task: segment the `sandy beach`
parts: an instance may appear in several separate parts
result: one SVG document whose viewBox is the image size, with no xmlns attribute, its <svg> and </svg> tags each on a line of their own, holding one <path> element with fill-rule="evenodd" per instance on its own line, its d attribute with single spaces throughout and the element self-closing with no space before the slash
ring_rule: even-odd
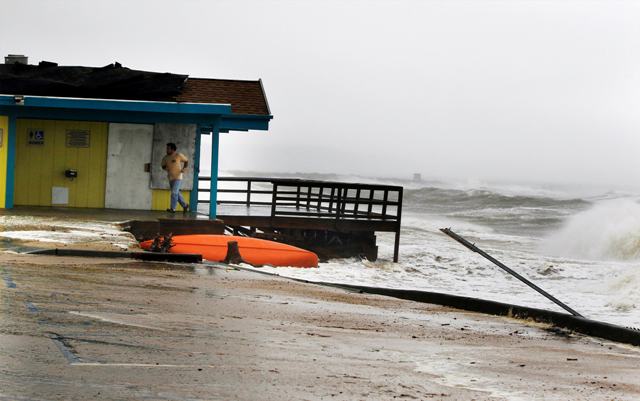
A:
<svg viewBox="0 0 640 401">
<path fill-rule="evenodd" d="M 242 400 L 323 399 L 450 399 L 503 400 L 548 399 L 631 400 L 640 397 L 637 369 L 640 358 L 640 349 L 556 330 L 547 326 L 378 296 L 352 293 L 219 266 L 157 264 L 105 259 L 62 258 L 1 253 L 0 258 L 0 320 L 0 400 L 57 400 L 114 399 L 193 400 L 234 399 Z"/>
</svg>

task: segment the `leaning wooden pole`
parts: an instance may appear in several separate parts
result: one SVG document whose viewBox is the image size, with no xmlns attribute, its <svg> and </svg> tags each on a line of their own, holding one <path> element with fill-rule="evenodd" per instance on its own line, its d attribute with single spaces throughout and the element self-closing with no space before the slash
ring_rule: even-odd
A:
<svg viewBox="0 0 640 401">
<path fill-rule="evenodd" d="M 583 317 L 583 316 L 559 300 L 536 285 L 485 252 L 454 232 L 449 228 L 444 228 L 439 230 L 472 251 L 478 253 L 505 271 L 518 279 L 542 295 L 573 315 L 579 317 Z"/>
</svg>

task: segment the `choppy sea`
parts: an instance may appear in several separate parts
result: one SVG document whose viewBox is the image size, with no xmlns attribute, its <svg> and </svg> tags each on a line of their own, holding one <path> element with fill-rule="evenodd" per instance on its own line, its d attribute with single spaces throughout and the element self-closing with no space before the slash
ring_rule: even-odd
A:
<svg viewBox="0 0 640 401">
<path fill-rule="evenodd" d="M 562 301 L 586 317 L 627 326 L 640 327 L 640 195 L 629 192 L 604 192 L 600 189 L 564 188 L 557 186 L 490 185 L 475 183 L 418 182 L 315 175 L 310 178 L 361 182 L 365 181 L 405 186 L 399 263 L 392 263 L 394 235 L 378 233 L 379 259 L 374 262 L 355 258 L 335 260 L 320 264 L 319 269 L 273 268 L 260 268 L 280 275 L 308 280 L 433 291 L 480 298 L 560 311 L 559 307 L 477 254 L 470 251 L 440 232 L 440 228 L 449 227 Z"/>
</svg>

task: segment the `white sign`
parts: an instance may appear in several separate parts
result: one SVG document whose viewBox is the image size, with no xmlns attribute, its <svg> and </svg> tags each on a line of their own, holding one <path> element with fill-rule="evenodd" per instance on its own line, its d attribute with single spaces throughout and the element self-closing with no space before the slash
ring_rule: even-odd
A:
<svg viewBox="0 0 640 401">
<path fill-rule="evenodd" d="M 69 202 L 69 192 L 67 187 L 54 187 L 56 186 L 52 187 L 52 205 L 67 205 Z"/>
</svg>

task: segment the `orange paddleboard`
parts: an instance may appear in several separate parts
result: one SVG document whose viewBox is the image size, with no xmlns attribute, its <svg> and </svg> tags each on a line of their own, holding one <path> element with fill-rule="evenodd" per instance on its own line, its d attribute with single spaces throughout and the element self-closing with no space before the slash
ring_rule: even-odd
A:
<svg viewBox="0 0 640 401">
<path fill-rule="evenodd" d="M 318 266 L 318 258 L 315 253 L 289 245 L 267 240 L 246 237 L 223 235 L 214 235 L 202 234 L 200 235 L 177 235 L 172 237 L 172 242 L 174 246 L 170 248 L 169 253 L 189 253 L 201 254 L 205 260 L 221 262 L 225 259 L 227 252 L 227 242 L 236 241 L 243 260 L 250 264 L 255 265 L 287 266 L 308 268 Z M 143 249 L 149 250 L 153 241 L 145 241 L 140 244 Z"/>
</svg>

